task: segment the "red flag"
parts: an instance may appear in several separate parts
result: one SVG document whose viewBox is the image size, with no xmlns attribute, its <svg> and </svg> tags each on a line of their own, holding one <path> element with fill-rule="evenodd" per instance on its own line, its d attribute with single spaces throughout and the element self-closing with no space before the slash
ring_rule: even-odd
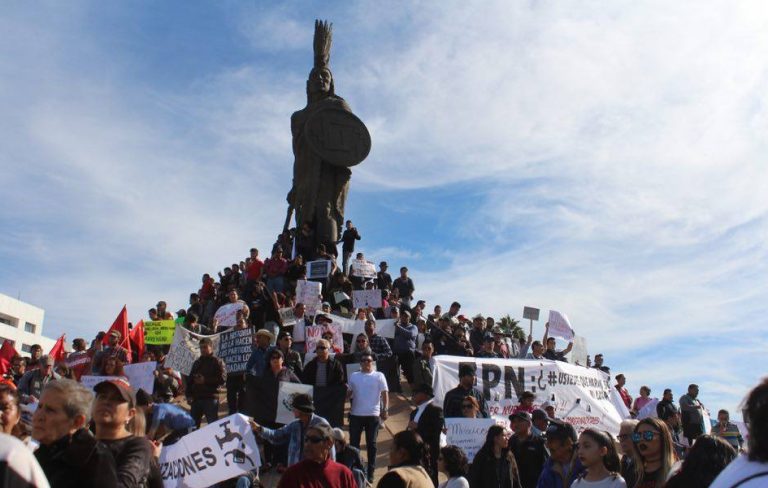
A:
<svg viewBox="0 0 768 488">
<path fill-rule="evenodd" d="M 131 348 L 128 325 L 127 312 L 126 306 L 124 306 L 105 336 L 102 341 L 104 345 L 109 345 L 109 336 L 112 331 L 116 331 L 120 333 L 120 341 L 117 345 L 127 350 L 127 362 L 131 362 Z"/>
<path fill-rule="evenodd" d="M 143 320 L 140 320 L 133 328 L 130 333 L 130 340 L 134 346 L 135 344 L 138 355 L 138 361 L 141 362 L 144 354 L 145 347 L 145 343 L 144 338 L 145 336 Z"/>
<path fill-rule="evenodd" d="M 10 340 L 5 340 L 0 348 L 0 375 L 6 374 L 11 368 L 12 359 L 18 355 Z"/>
<path fill-rule="evenodd" d="M 58 361 L 63 361 L 66 359 L 65 342 L 65 334 L 62 335 L 56 342 L 51 350 L 48 355 L 53 360 L 55 365 Z"/>
</svg>

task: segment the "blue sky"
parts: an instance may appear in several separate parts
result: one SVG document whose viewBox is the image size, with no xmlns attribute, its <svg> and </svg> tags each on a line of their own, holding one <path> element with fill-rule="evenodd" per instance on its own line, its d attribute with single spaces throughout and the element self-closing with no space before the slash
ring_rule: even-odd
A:
<svg viewBox="0 0 768 488">
<path fill-rule="evenodd" d="M 447 3 L 147 2 L 55 2 L 6 4 L 0 25 L 0 159 L 3 204 L 0 208 L 0 291 L 47 309 L 45 335 L 91 336 L 108 325 L 125 302 L 134 321 L 160 298 L 179 309 L 204 274 L 243 258 L 252 245 L 267 250 L 282 224 L 291 174 L 289 114 L 305 105 L 304 84 L 311 65 L 312 24 L 316 17 L 334 21 L 333 71 L 337 90 L 367 124 L 374 140 L 371 156 L 353 172 L 348 214 L 364 235 L 359 247 L 372 259 L 410 267 L 420 297 L 445 306 L 458 298 L 467 313 L 521 316 L 524 304 L 566 312 L 578 334 L 587 337 L 590 353 L 603 352 L 614 370 L 626 372 L 633 395 L 645 383 L 657 393 L 669 385 L 679 397 L 689 382 L 700 382 L 704 404 L 734 409 L 750 386 L 765 374 L 768 228 L 768 172 L 766 144 L 768 65 L 762 48 L 768 41 L 768 11 L 761 2 L 713 2 L 706 10 L 691 2 L 488 2 Z"/>
</svg>

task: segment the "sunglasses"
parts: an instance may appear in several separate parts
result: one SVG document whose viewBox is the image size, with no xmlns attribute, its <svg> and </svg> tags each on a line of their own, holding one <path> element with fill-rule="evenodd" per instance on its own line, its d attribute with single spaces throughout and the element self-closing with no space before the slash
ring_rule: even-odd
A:
<svg viewBox="0 0 768 488">
<path fill-rule="evenodd" d="M 304 438 L 305 443 L 307 442 L 315 444 L 319 443 L 325 440 L 323 437 L 306 435 Z"/>
<path fill-rule="evenodd" d="M 654 439 L 660 433 L 652 431 L 644 431 L 646 432 L 638 433 L 640 432 L 633 433 L 631 437 L 633 442 L 636 443 L 643 441 L 650 441 Z"/>
</svg>

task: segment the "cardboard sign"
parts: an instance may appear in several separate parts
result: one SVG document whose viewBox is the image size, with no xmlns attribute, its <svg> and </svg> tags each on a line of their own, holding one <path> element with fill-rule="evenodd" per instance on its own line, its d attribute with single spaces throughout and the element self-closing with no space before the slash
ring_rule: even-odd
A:
<svg viewBox="0 0 768 488">
<path fill-rule="evenodd" d="M 174 334 L 174 338 L 167 356 L 165 360 L 164 365 L 177 371 L 184 375 L 189 375 L 192 365 L 196 359 L 200 358 L 199 340 L 204 337 L 212 338 L 214 354 L 218 351 L 219 338 L 220 334 L 216 334 L 208 336 L 193 333 L 187 330 L 182 327 L 178 327 Z"/>
<path fill-rule="evenodd" d="M 301 303 L 305 305 L 305 313 L 308 315 L 315 315 L 316 312 L 321 309 L 321 304 L 322 284 L 318 282 L 299 280 L 296 286 L 296 303 Z"/>
<path fill-rule="evenodd" d="M 176 326 L 176 322 L 173 320 L 164 320 L 160 321 L 144 321 L 145 339 L 145 345 L 167 345 L 172 343 Z"/>
<path fill-rule="evenodd" d="M 252 338 L 253 332 L 251 328 L 245 328 L 247 329 L 229 330 L 221 333 L 219 338 L 218 357 L 224 361 L 226 368 L 227 374 L 244 372 L 252 351 Z"/>
<path fill-rule="evenodd" d="M 128 381 L 135 393 L 141 388 L 146 392 L 152 394 L 154 387 L 154 371 L 158 363 L 154 362 L 148 362 L 131 364 L 123 366 L 125 377 L 84 375 L 79 379 L 82 385 L 92 390 L 98 384 L 104 381 L 121 378 Z"/>
<path fill-rule="evenodd" d="M 258 447 L 247 417 L 241 414 L 234 414 L 217 421 L 183 437 L 173 445 L 162 448 L 159 461 L 164 488 L 200 488 L 210 486 L 246 473 L 259 467 L 261 463 Z"/>
<path fill-rule="evenodd" d="M 481 418 L 476 419 L 470 418 L 445 418 L 445 426 L 447 430 L 446 437 L 447 444 L 459 446 L 466 455 L 471 464 L 476 454 L 484 443 L 488 431 L 490 427 L 496 424 L 496 420 Z"/>
<path fill-rule="evenodd" d="M 523 318 L 535 321 L 539 321 L 539 315 L 540 309 L 526 306 L 524 308 L 523 314 Z"/>
<path fill-rule="evenodd" d="M 283 424 L 289 423 L 295 420 L 292 407 L 292 401 L 294 396 L 301 393 L 312 395 L 313 386 L 299 383 L 280 382 L 279 387 L 277 401 L 277 406 L 275 422 Z"/>
<path fill-rule="evenodd" d="M 587 366 L 587 358 L 588 354 L 586 338 L 579 336 L 575 336 L 573 339 L 573 347 L 571 351 L 565 356 L 569 363 L 570 363 L 582 366 Z"/>
<path fill-rule="evenodd" d="M 295 325 L 297 323 L 293 308 L 289 307 L 279 309 L 280 318 L 284 327 L 291 326 Z"/>
<path fill-rule="evenodd" d="M 381 308 L 382 304 L 382 298 L 381 291 L 376 289 L 370 290 L 353 290 L 353 307 L 358 308 Z"/>
<path fill-rule="evenodd" d="M 372 262 L 356 259 L 350 263 L 350 275 L 353 276 L 366 279 L 376 278 L 377 274 L 375 266 Z"/>
<path fill-rule="evenodd" d="M 329 260 L 318 260 L 316 261 L 311 261 L 306 263 L 307 274 L 306 275 L 308 279 L 326 279 L 330 275 L 332 268 L 332 262 Z"/>
<path fill-rule="evenodd" d="M 317 343 L 322 337 L 323 333 L 330 331 L 333 335 L 332 346 L 338 347 L 342 352 L 344 347 L 343 342 L 343 338 L 340 326 L 332 324 L 328 326 L 323 326 L 319 325 L 306 327 L 305 332 L 306 353 L 314 353 L 316 348 Z"/>
<path fill-rule="evenodd" d="M 557 311 L 551 310 L 549 314 L 549 320 L 548 337 L 559 337 L 572 342 L 575 334 L 566 315 Z"/>
<path fill-rule="evenodd" d="M 223 305 L 218 308 L 214 315 L 214 320 L 217 321 L 219 327 L 234 327 L 236 324 L 236 316 L 237 312 L 248 307 L 241 299 L 233 303 L 228 303 Z"/>
</svg>

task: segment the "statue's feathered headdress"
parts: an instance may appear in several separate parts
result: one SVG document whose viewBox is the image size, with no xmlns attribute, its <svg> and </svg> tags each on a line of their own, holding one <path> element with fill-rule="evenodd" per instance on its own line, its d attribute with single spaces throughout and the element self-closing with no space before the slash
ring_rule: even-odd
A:
<svg viewBox="0 0 768 488">
<path fill-rule="evenodd" d="M 326 68 L 329 69 L 330 52 L 332 41 L 332 24 L 326 21 L 315 20 L 315 25 L 314 40 L 313 44 L 314 52 L 314 69 Z"/>
</svg>

